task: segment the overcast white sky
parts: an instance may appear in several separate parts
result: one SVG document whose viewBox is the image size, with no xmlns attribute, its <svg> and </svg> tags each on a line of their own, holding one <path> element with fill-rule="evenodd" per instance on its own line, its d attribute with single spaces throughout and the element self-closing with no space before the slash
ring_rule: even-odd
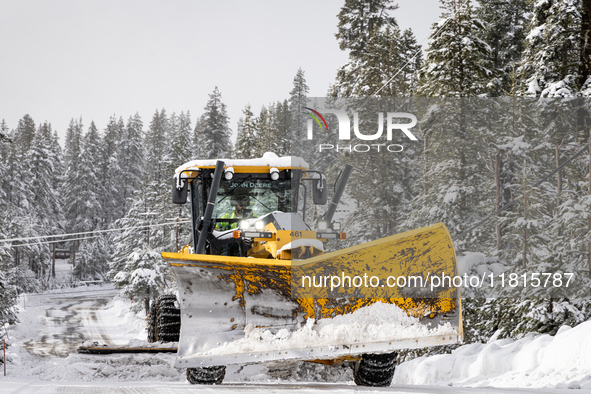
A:
<svg viewBox="0 0 591 394">
<path fill-rule="evenodd" d="M 100 130 L 104 129 L 111 115 L 127 117 L 139 112 L 146 129 L 155 110 L 165 108 L 168 114 L 190 110 L 193 123 L 200 114 L 216 84 L 228 109 L 233 133 L 245 104 L 250 103 L 256 115 L 262 106 L 288 97 L 298 66 L 304 70 L 311 96 L 324 97 L 329 84 L 333 82 L 337 68 L 347 62 L 347 54 L 339 50 L 335 36 L 338 13 L 345 0 L 256 1 L 237 1 L 178 0 L 169 2 L 148 0 L 0 0 L 0 116 L 12 130 L 24 114 L 30 114 L 37 123 L 49 121 L 62 138 L 71 118 L 83 117 L 85 132 L 93 119 Z M 428 37 L 431 24 L 439 19 L 440 12 L 437 0 L 397 0 L 400 7 L 394 14 L 403 29 L 411 27 L 420 42 Z"/>
</svg>

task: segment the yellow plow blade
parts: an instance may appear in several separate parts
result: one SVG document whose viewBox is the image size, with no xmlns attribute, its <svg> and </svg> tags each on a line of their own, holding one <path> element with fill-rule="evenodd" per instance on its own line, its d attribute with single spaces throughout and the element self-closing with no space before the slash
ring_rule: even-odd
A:
<svg viewBox="0 0 591 394">
<path fill-rule="evenodd" d="M 442 284 L 440 278 L 457 276 L 456 258 L 450 235 L 442 223 L 300 261 L 261 259 L 178 253 L 163 253 L 163 257 L 169 261 L 176 278 L 180 296 L 181 312 L 181 332 L 176 367 L 192 367 L 257 362 L 282 359 L 333 359 L 366 353 L 390 352 L 399 349 L 458 343 L 462 334 L 460 293 L 448 280 Z"/>
</svg>

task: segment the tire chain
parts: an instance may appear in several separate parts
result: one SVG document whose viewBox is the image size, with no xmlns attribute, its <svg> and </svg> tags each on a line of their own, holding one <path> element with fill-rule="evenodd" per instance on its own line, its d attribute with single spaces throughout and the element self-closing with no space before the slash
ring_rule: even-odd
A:
<svg viewBox="0 0 591 394">
<path fill-rule="evenodd" d="M 225 366 L 212 366 L 210 367 L 206 367 L 188 368 L 186 372 L 187 380 L 192 384 L 210 384 L 208 385 L 217 384 L 221 384 L 225 376 L 226 368 Z"/>
<path fill-rule="evenodd" d="M 380 354 L 363 354 L 357 370 L 355 374 L 355 383 L 360 386 L 385 387 L 390 385 L 393 377 L 396 365 L 397 353 L 393 352 L 394 353 Z"/>
<path fill-rule="evenodd" d="M 179 342 L 181 321 L 180 320 L 180 309 L 175 306 L 177 300 L 175 295 L 163 295 L 158 298 L 157 325 L 157 339 L 161 342 Z"/>
</svg>

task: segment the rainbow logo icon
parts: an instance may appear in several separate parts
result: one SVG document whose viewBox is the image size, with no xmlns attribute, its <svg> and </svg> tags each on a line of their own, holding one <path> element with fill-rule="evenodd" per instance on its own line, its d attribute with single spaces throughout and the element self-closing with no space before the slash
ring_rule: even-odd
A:
<svg viewBox="0 0 591 394">
<path fill-rule="evenodd" d="M 325 128 L 328 132 L 328 127 L 326 122 L 322 115 L 317 111 L 311 108 L 307 107 L 302 108 L 311 111 L 312 113 L 307 112 L 303 112 L 303 114 L 305 114 L 309 116 L 315 120 L 321 129 L 322 129 L 322 125 L 320 122 L 321 119 L 324 124 Z M 320 119 L 317 118 L 319 117 Z"/>
</svg>

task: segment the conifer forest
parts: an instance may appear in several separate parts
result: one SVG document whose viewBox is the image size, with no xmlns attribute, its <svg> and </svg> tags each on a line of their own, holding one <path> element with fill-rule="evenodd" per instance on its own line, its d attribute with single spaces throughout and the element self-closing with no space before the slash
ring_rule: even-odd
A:
<svg viewBox="0 0 591 394">
<path fill-rule="evenodd" d="M 463 300 L 465 341 L 486 342 L 491 336 L 517 338 L 531 332 L 554 334 L 563 325 L 573 326 L 591 318 L 591 8 L 591 0 L 440 0 L 441 20 L 432 26 L 429 42 L 422 48 L 411 29 L 402 30 L 396 21 L 397 4 L 389 0 L 344 0 L 335 29 L 335 44 L 349 53 L 349 61 L 334 72 L 335 79 L 327 82 L 325 102 L 341 98 L 398 100 L 419 118 L 413 132 L 418 138 L 403 155 L 364 155 L 334 151 L 321 155 L 301 141 L 307 126 L 301 110 L 311 102 L 304 69 L 296 70 L 291 91 L 258 109 L 245 102 L 239 122 L 231 124 L 221 90 L 197 93 L 209 97 L 205 108 L 188 108 L 180 114 L 157 108 L 149 120 L 134 114 L 115 114 L 101 131 L 91 119 L 82 119 L 73 114 L 62 142 L 50 122 L 42 122 L 25 113 L 15 126 L 3 122 L 0 108 L 0 324 L 18 321 L 17 297 L 19 293 L 74 286 L 80 281 L 112 281 L 128 299 L 153 299 L 176 286 L 160 252 L 177 250 L 190 242 L 190 206 L 171 204 L 172 176 L 178 166 L 193 159 L 256 158 L 269 151 L 281 156 L 302 156 L 313 169 L 320 169 L 332 183 L 345 162 L 355 167 L 344 198 L 352 215 L 342 226 L 349 235 L 345 247 L 443 221 L 450 230 L 458 257 L 478 254 L 484 266 L 520 274 L 527 271 L 580 273 L 580 289 L 559 295 L 530 290 L 517 294 L 466 293 Z M 68 280 L 57 280 L 52 269 L 54 249 L 69 251 L 72 272 Z"/>
</svg>

